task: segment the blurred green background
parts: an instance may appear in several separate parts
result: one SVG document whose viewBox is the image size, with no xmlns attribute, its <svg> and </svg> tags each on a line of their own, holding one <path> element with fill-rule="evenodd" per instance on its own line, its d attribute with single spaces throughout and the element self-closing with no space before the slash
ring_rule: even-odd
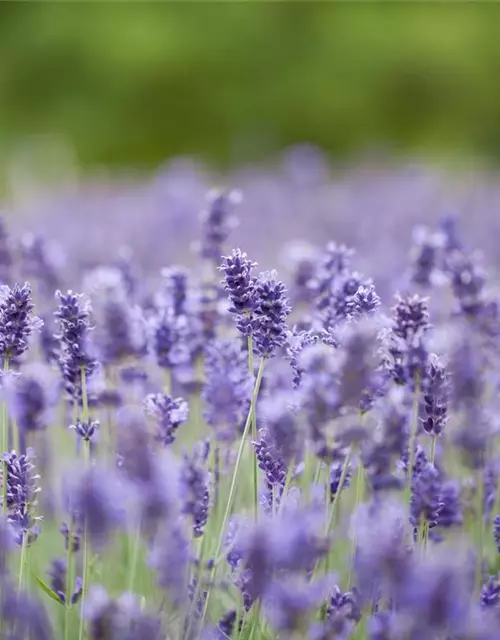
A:
<svg viewBox="0 0 500 640">
<path fill-rule="evenodd" d="M 79 164 L 88 169 L 98 166 L 148 168 L 173 155 L 192 155 L 220 165 L 264 158 L 274 151 L 298 142 L 315 143 L 337 158 L 350 158 L 368 149 L 450 160 L 469 158 L 497 162 L 500 156 L 500 3 L 328 3 L 322 2 L 186 3 L 0 3 L 0 8 L 0 166 L 40 139 L 43 150 L 56 140 L 70 142 Z"/>
</svg>

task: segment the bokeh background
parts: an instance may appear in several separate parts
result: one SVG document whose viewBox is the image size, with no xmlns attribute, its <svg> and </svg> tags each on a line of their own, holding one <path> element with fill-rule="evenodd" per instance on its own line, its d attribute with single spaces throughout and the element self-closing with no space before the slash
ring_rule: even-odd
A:
<svg viewBox="0 0 500 640">
<path fill-rule="evenodd" d="M 339 160 L 370 150 L 417 155 L 454 163 L 471 157 L 480 162 L 500 159 L 500 6 L 496 3 L 366 3 L 334 2 L 218 3 L 204 2 L 58 3 L 0 3 L 0 156 L 3 163 L 14 154 L 26 154 L 26 144 L 36 136 L 39 147 L 48 139 L 71 144 L 79 164 L 87 169 L 98 166 L 150 168 L 172 156 L 187 155 L 224 165 L 265 158 L 275 151 L 298 142 L 314 143 Z"/>
</svg>

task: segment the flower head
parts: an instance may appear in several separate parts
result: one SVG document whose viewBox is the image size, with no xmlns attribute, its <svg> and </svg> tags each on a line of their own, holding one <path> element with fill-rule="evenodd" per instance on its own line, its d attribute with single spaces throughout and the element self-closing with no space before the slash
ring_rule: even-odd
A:
<svg viewBox="0 0 500 640">
<path fill-rule="evenodd" d="M 0 288 L 0 357 L 4 360 L 16 359 L 28 350 L 30 336 L 41 327 L 41 320 L 32 314 L 34 307 L 32 301 L 30 284 L 26 283 L 22 286 L 16 284 L 11 288 L 6 285 Z"/>
</svg>

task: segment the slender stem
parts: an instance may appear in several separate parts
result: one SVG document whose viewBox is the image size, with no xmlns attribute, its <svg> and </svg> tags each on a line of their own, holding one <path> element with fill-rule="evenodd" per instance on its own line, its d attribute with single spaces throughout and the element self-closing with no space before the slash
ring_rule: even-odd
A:
<svg viewBox="0 0 500 640">
<path fill-rule="evenodd" d="M 353 512 L 354 512 L 363 499 L 364 489 L 364 471 L 361 456 L 359 456 L 358 466 L 357 471 L 355 504 Z M 352 580 L 356 548 L 357 544 L 357 537 L 355 528 L 354 527 L 352 534 L 349 563 L 348 584 L 348 589 L 350 589 L 352 585 Z"/>
<path fill-rule="evenodd" d="M 252 450 L 253 472 L 253 497 L 254 519 L 256 522 L 258 518 L 258 505 L 259 501 L 258 496 L 258 469 L 257 458 L 254 452 Z M 248 361 L 249 371 L 253 380 L 254 374 L 253 347 L 253 339 L 252 335 L 248 335 Z M 257 441 L 257 426 L 255 406 L 254 404 L 251 408 L 252 437 L 252 441 Z"/>
<path fill-rule="evenodd" d="M 285 505 L 286 500 L 286 496 L 292 480 L 294 472 L 295 466 L 295 462 L 296 461 L 292 460 L 288 468 L 286 477 L 285 482 L 281 496 L 277 511 L 280 515 Z"/>
<path fill-rule="evenodd" d="M 2 455 L 8 452 L 8 427 L 7 406 L 5 400 L 2 400 L 2 436 L 1 440 L 2 452 L 1 450 Z M 2 494 L 2 508 L 4 515 L 7 510 L 7 462 L 3 459 L 3 471 Z M 5 376 L 9 368 L 9 362 L 8 358 L 5 358 L 4 363 L 3 372 Z"/>
<path fill-rule="evenodd" d="M 139 555 L 139 551 L 141 536 L 141 524 L 140 521 L 137 525 L 134 535 L 132 545 L 132 551 L 130 573 L 129 577 L 128 590 L 131 594 L 133 591 L 137 570 L 138 561 Z"/>
<path fill-rule="evenodd" d="M 477 554 L 476 579 L 476 587 L 479 591 L 482 583 L 483 563 L 484 539 L 484 501 L 484 469 L 479 469 L 477 473 L 476 482 L 477 482 L 476 497 L 476 512 L 475 517 Z"/>
<path fill-rule="evenodd" d="M 88 397 L 87 393 L 86 378 L 86 371 L 84 365 L 81 368 L 81 378 L 82 400 L 82 417 L 84 422 L 88 422 L 89 416 Z"/>
<path fill-rule="evenodd" d="M 420 375 L 417 373 L 415 380 L 415 387 L 413 399 L 412 419 L 410 426 L 409 451 L 409 461 L 407 471 L 407 490 L 408 498 L 411 498 L 411 488 L 413 469 L 415 458 L 415 447 L 418 428 L 418 421 L 419 407 L 421 384 L 420 379 Z"/>
<path fill-rule="evenodd" d="M 231 512 L 234 499 L 239 470 L 247 437 L 249 432 L 252 416 L 252 408 L 257 399 L 262 380 L 266 360 L 264 357 L 260 363 L 256 381 L 252 397 L 250 409 L 247 417 L 234 468 L 226 507 L 219 534 L 218 542 L 214 557 L 218 558 L 222 547 L 224 534 Z M 216 571 L 216 565 L 212 570 L 209 583 L 210 585 L 205 602 L 201 623 L 203 625 L 207 612 Z"/>
<path fill-rule="evenodd" d="M 430 457 L 430 461 L 433 466 L 435 461 L 436 441 L 436 436 L 432 436 L 431 438 Z"/>
<path fill-rule="evenodd" d="M 339 502 L 341 493 L 345 483 L 348 472 L 352 451 L 349 447 L 345 458 L 336 494 L 335 494 L 330 515 L 325 528 L 325 533 L 327 536 L 332 526 L 332 525 Z M 317 574 L 321 563 L 318 559 L 311 577 L 311 582 L 313 581 Z"/>
<path fill-rule="evenodd" d="M 21 552 L 19 569 L 18 584 L 18 594 L 21 590 L 23 585 L 24 573 L 25 566 L 27 562 L 28 547 L 27 540 L 28 532 L 23 532 L 22 535 Z"/>
<path fill-rule="evenodd" d="M 69 640 L 70 612 L 72 592 L 72 579 L 73 557 L 73 537 L 72 524 L 71 520 L 68 535 L 67 563 L 66 584 L 66 596 L 64 620 L 64 640 Z"/>
<path fill-rule="evenodd" d="M 86 519 L 84 523 L 83 540 L 83 563 L 82 590 L 80 614 L 79 636 L 79 640 L 83 640 L 84 634 L 84 618 L 83 614 L 85 598 L 88 587 L 88 558 L 89 554 L 88 533 L 88 529 Z M 88 405 L 88 401 L 86 385 L 86 374 L 85 369 L 83 366 L 81 370 L 82 394 L 83 420 L 87 422 L 89 418 Z M 87 439 L 83 441 L 84 468 L 87 469 L 90 463 L 90 443 Z"/>
<path fill-rule="evenodd" d="M 165 394 L 169 395 L 171 393 L 172 385 L 172 372 L 170 368 L 166 368 L 164 374 L 164 384 Z"/>
</svg>

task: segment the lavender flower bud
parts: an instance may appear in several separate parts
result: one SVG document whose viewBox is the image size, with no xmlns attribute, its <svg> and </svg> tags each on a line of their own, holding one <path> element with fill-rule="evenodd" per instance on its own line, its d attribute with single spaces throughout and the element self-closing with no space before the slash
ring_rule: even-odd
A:
<svg viewBox="0 0 500 640">
<path fill-rule="evenodd" d="M 85 422 L 77 420 L 75 424 L 70 426 L 69 428 L 75 430 L 78 437 L 87 442 L 91 441 L 96 433 L 100 425 L 99 421 L 91 420 Z"/>
<path fill-rule="evenodd" d="M 53 559 L 51 566 L 47 572 L 50 578 L 50 585 L 52 589 L 58 596 L 62 604 L 66 603 L 67 566 L 66 559 L 63 558 Z M 72 595 L 71 596 L 71 604 L 75 604 L 79 600 L 82 593 L 82 587 L 81 578 L 77 577 Z"/>
</svg>

